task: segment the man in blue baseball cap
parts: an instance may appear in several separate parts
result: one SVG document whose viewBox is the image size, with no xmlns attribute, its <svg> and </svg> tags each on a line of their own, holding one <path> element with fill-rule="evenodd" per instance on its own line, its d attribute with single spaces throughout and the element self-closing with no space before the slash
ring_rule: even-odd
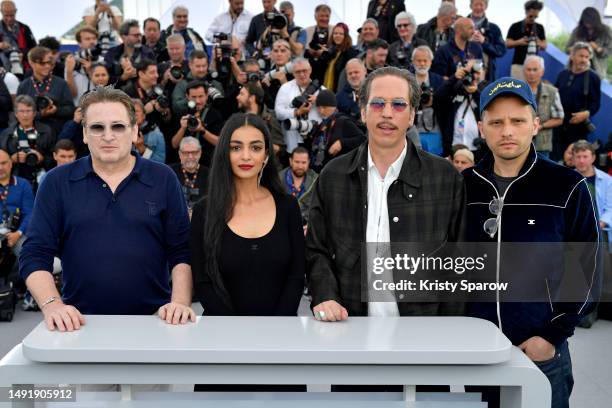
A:
<svg viewBox="0 0 612 408">
<path fill-rule="evenodd" d="M 582 317 L 594 307 L 591 285 L 569 302 L 555 302 L 545 286 L 563 267 L 563 259 L 541 249 L 546 246 L 538 243 L 563 242 L 587 242 L 584 251 L 578 254 L 577 272 L 589 277 L 590 285 L 595 280 L 597 245 L 599 235 L 595 208 L 585 180 L 580 174 L 537 155 L 532 142 L 540 127 L 536 101 L 527 83 L 507 76 L 490 84 L 481 92 L 479 129 L 490 151 L 476 166 L 463 172 L 467 193 L 467 237 L 472 242 L 492 242 L 497 248 L 496 277 L 502 281 L 509 277 L 513 279 L 522 273 L 521 281 L 531 287 L 543 287 L 541 299 L 510 299 L 498 292 L 496 296 L 497 302 L 472 304 L 469 311 L 472 316 L 487 319 L 498 325 L 505 335 L 528 356 L 549 379 L 552 387 L 552 407 L 568 407 L 573 384 L 572 369 L 567 340 Z M 536 257 L 504 258 L 503 242 L 528 242 Z M 499 393 L 494 390 L 483 392 L 493 407 L 498 402 Z M 538 274 L 530 274 L 534 267 L 538 270 Z M 550 266 L 560 264 L 560 269 Z"/>
</svg>

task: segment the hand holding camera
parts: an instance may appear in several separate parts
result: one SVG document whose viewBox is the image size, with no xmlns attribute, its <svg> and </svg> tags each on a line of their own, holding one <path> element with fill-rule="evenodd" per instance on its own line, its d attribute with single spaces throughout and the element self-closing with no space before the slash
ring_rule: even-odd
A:
<svg viewBox="0 0 612 408">
<path fill-rule="evenodd" d="M 44 98 L 48 101 L 45 106 L 45 104 L 39 104 L 37 99 L 37 105 L 40 106 L 39 110 L 41 116 L 44 117 L 48 117 L 53 115 L 57 112 L 58 108 L 57 107 L 51 99 L 44 96 L 40 98 Z"/>
<path fill-rule="evenodd" d="M 471 38 L 471 41 L 476 42 L 480 44 L 483 44 L 486 40 L 486 38 L 480 30 L 475 30 L 474 33 Z"/>
</svg>

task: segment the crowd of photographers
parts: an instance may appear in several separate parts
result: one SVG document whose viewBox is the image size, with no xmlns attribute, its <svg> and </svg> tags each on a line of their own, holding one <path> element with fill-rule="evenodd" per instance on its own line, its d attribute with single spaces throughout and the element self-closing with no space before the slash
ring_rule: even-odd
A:
<svg viewBox="0 0 612 408">
<path fill-rule="evenodd" d="M 512 25 L 505 40 L 498 26 L 486 18 L 487 0 L 470 0 L 470 10 L 460 14 L 452 1 L 441 1 L 437 15 L 419 26 L 402 1 L 371 0 L 357 40 L 353 40 L 345 23 L 330 24 L 331 8 L 322 3 L 314 9 L 314 25 L 297 27 L 294 8 L 290 1 L 262 0 L 263 12 L 255 15 L 244 9 L 244 0 L 229 0 L 229 10 L 217 16 L 203 37 L 189 25 L 189 9 L 178 5 L 172 12 L 173 23 L 165 29 L 153 16 L 141 22 L 123 18 L 120 9 L 98 0 L 84 12 L 82 25 L 76 32 L 77 52 L 61 53 L 58 40 L 48 37 L 37 42 L 28 26 L 16 18 L 17 8 L 12 1 L 1 1 L 0 54 L 0 149 L 9 155 L 13 175 L 30 183 L 34 193 L 46 172 L 61 162 L 57 157 L 67 152 L 73 159 L 89 154 L 83 142 L 79 99 L 94 88 L 111 85 L 125 91 L 135 102 L 140 133 L 134 148 L 142 157 L 173 165 L 190 206 L 203 194 L 208 167 L 223 124 L 236 111 L 250 112 L 260 115 L 270 128 L 276 153 L 285 170 L 280 174 L 288 191 L 299 199 L 305 215 L 310 186 L 328 161 L 355 148 L 367 138 L 358 103 L 360 87 L 369 73 L 388 64 L 412 71 L 421 88 L 421 99 L 414 125 L 406 135 L 425 150 L 451 158 L 459 168 L 480 159 L 486 148 L 477 128 L 480 91 L 495 78 L 496 62 L 510 48 L 514 49 L 512 75 L 526 80 L 536 95 L 544 126 L 536 138 L 537 150 L 559 161 L 567 145 L 585 137 L 594 130 L 589 118 L 599 110 L 601 72 L 590 71 L 590 61 L 605 58 L 611 50 L 610 30 L 601 29 L 600 15 L 586 8 L 579 24 L 587 26 L 587 39 L 573 34 L 569 66 L 554 85 L 543 81 L 544 61 L 538 54 L 547 47 L 544 27 L 535 21 L 544 4 L 534 0 L 525 2 L 525 19 Z M 17 231 L 3 216 L 3 227 Z"/>
</svg>

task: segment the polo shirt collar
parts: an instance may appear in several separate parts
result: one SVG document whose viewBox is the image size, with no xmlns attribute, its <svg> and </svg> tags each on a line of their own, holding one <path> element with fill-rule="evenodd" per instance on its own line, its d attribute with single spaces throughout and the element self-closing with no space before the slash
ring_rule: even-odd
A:
<svg viewBox="0 0 612 408">
<path fill-rule="evenodd" d="M 73 168 L 71 169 L 70 176 L 70 181 L 79 181 L 84 179 L 91 174 L 95 174 L 92 164 L 92 160 L 90 155 L 78 160 L 72 164 Z M 147 165 L 144 161 L 148 159 L 144 159 L 139 155 L 132 152 L 130 153 L 135 156 L 136 160 L 135 165 L 130 175 L 134 174 L 135 177 L 142 183 L 148 186 L 153 186 L 154 184 L 153 180 L 150 174 L 146 169 Z"/>
</svg>

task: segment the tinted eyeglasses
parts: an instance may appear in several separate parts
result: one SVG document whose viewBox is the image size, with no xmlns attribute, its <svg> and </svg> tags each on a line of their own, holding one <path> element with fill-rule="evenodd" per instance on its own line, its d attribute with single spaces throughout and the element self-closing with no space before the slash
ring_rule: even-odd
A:
<svg viewBox="0 0 612 408">
<path fill-rule="evenodd" d="M 485 221 L 483 225 L 484 231 L 492 238 L 494 237 L 498 230 L 501 213 L 503 206 L 503 199 L 493 198 L 489 204 L 489 210 L 491 214 L 495 215 L 495 217 L 490 218 Z"/>
<path fill-rule="evenodd" d="M 96 137 L 102 137 L 109 128 L 111 133 L 117 136 L 121 136 L 125 134 L 130 126 L 126 124 L 122 123 L 113 123 L 108 127 L 102 124 L 98 123 L 94 123 L 86 126 L 89 135 Z"/>
<path fill-rule="evenodd" d="M 413 25 L 409 23 L 407 24 L 399 24 L 398 23 L 397 28 L 407 28 Z"/>
<path fill-rule="evenodd" d="M 390 103 L 393 111 L 400 113 L 405 111 L 409 104 L 406 100 L 399 98 L 392 99 L 391 101 L 387 101 L 382 98 L 373 98 L 367 103 L 374 112 L 382 112 L 384 109 L 387 103 Z"/>
</svg>

